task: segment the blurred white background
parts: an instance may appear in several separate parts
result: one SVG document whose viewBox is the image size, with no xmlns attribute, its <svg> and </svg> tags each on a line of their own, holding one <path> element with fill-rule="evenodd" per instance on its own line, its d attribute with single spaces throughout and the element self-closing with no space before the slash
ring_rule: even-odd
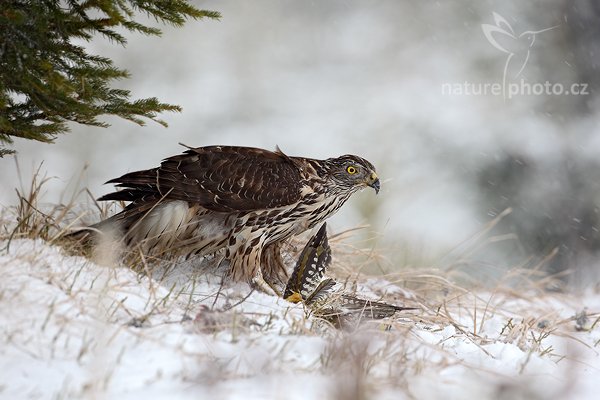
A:
<svg viewBox="0 0 600 400">
<path fill-rule="evenodd" d="M 26 183 L 39 163 L 50 179 L 44 201 L 57 202 L 87 164 L 82 183 L 97 197 L 113 189 L 102 183 L 129 171 L 157 166 L 161 159 L 182 151 L 178 141 L 194 147 L 215 144 L 243 145 L 273 149 L 277 144 L 290 155 L 324 158 L 350 153 L 361 155 L 375 164 L 384 183 L 379 197 L 367 190 L 354 198 L 330 223 L 335 231 L 369 222 L 381 246 L 411 253 L 405 263 L 435 259 L 480 230 L 506 207 L 513 207 L 513 214 L 498 229 L 498 233 L 514 235 L 497 246 L 488 246 L 473 259 L 509 266 L 542 258 L 554 247 L 561 249 L 553 272 L 578 264 L 594 265 L 598 237 L 596 228 L 598 191 L 596 161 L 600 152 L 596 90 L 600 50 L 600 32 L 596 26 L 600 11 L 593 0 L 485 1 L 260 1 L 197 1 L 196 6 L 222 12 L 222 20 L 191 22 L 179 29 L 164 27 L 161 39 L 128 34 L 128 48 L 121 48 L 99 38 L 89 45 L 93 51 L 110 57 L 133 75 L 118 85 L 132 90 L 133 97 L 152 97 L 183 106 L 183 113 L 164 115 L 169 129 L 150 123 L 145 128 L 112 118 L 109 130 L 72 125 L 72 133 L 58 137 L 54 145 L 19 141 L 15 145 L 22 178 Z M 442 94 L 443 84 L 501 83 L 507 56 L 485 37 L 481 24 L 499 25 L 493 13 L 502 16 L 514 31 L 514 38 L 498 33 L 519 57 L 530 54 L 520 78 L 529 83 L 549 81 L 567 86 L 576 83 L 588 84 L 588 96 L 518 95 L 508 100 L 496 95 Z M 0 159 L 0 205 L 16 203 L 14 188 L 19 185 L 13 158 Z M 557 26 L 549 31 L 538 34 L 533 45 L 520 33 Z"/>
</svg>

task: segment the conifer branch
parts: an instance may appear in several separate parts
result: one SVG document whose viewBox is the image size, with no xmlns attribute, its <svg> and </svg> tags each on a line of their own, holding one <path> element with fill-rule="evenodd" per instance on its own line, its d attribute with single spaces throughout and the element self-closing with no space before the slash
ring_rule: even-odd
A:
<svg viewBox="0 0 600 400">
<path fill-rule="evenodd" d="M 181 112 L 180 106 L 164 103 L 155 98 L 131 100 L 129 91 L 111 87 L 114 81 L 129 77 L 129 72 L 115 66 L 112 60 L 104 56 L 90 53 L 82 46 L 73 44 L 74 39 L 90 40 L 96 35 L 104 36 L 116 44 L 127 45 L 126 37 L 117 31 L 119 28 L 148 35 L 160 36 L 161 30 L 135 20 L 139 17 L 145 15 L 161 23 L 179 27 L 191 19 L 220 18 L 219 13 L 195 8 L 186 0 L 3 0 L 0 10 L 0 157 L 14 152 L 4 146 L 12 144 L 13 138 L 17 137 L 51 143 L 58 134 L 69 132 L 67 121 L 103 127 L 109 126 L 97 118 L 104 115 L 114 115 L 141 125 L 148 119 L 165 126 L 165 122 L 157 118 L 161 112 Z"/>
</svg>

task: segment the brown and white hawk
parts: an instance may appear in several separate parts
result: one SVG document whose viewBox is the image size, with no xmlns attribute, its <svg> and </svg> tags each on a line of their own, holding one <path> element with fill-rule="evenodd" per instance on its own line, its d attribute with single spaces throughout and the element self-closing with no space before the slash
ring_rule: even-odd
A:
<svg viewBox="0 0 600 400">
<path fill-rule="evenodd" d="M 274 152 L 258 148 L 225 146 L 189 148 L 183 153 L 163 160 L 160 167 L 126 174 L 106 183 L 115 183 L 120 190 L 103 196 L 98 200 L 114 200 L 130 202 L 123 211 L 91 227 L 92 232 L 114 230 L 128 247 L 138 246 L 147 254 L 207 255 L 222 251 L 230 264 L 230 271 L 234 280 L 252 282 L 264 288 L 265 278 L 272 283 L 275 278 L 284 283 L 287 275 L 280 251 L 285 240 L 314 227 L 332 215 L 358 190 L 369 186 L 379 191 L 380 183 L 373 165 L 361 157 L 349 155 L 323 160 L 288 156 L 278 149 Z"/>
</svg>

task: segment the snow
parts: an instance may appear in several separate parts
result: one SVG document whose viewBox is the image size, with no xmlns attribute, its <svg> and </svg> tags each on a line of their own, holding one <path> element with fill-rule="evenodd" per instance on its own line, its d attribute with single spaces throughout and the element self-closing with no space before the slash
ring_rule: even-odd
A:
<svg viewBox="0 0 600 400">
<path fill-rule="evenodd" d="M 598 312 L 600 308 L 600 295 L 589 293 L 579 297 L 563 294 L 545 294 L 470 292 L 443 299 L 443 307 L 437 298 L 418 300 L 418 292 L 410 302 L 419 302 L 422 310 L 398 315 L 392 320 L 366 323 L 354 332 L 339 331 L 308 316 L 303 307 L 263 293 L 253 292 L 244 284 L 221 284 L 220 272 L 207 271 L 190 263 L 152 272 L 153 279 L 123 266 L 98 265 L 85 258 L 68 255 L 62 248 L 39 240 L 22 239 L 0 242 L 0 272 L 3 278 L 0 287 L 0 398 L 116 398 L 131 399 L 240 398 L 249 399 L 280 398 L 293 399 L 367 397 L 390 399 L 417 398 L 595 398 L 594 384 L 600 371 Z M 407 290 L 396 290 L 383 279 L 364 279 L 359 286 L 364 296 L 382 291 L 396 298 Z M 579 332 L 576 328 L 575 315 L 586 306 L 588 318 Z"/>
</svg>

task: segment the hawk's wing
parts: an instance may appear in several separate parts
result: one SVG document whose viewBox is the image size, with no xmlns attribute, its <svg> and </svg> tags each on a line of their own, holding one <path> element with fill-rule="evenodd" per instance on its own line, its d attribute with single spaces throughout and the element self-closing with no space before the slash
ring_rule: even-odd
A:
<svg viewBox="0 0 600 400">
<path fill-rule="evenodd" d="M 293 204 L 301 199 L 302 180 L 301 171 L 298 160 L 290 157 L 278 150 L 274 152 L 256 148 L 225 146 L 207 146 L 209 147 L 190 148 L 182 154 L 165 159 L 159 168 L 129 173 L 106 183 L 116 183 L 122 190 L 103 196 L 98 200 L 121 200 L 125 201 L 156 200 L 162 197 L 192 202 L 214 211 L 246 211 L 271 208 Z"/>
</svg>

